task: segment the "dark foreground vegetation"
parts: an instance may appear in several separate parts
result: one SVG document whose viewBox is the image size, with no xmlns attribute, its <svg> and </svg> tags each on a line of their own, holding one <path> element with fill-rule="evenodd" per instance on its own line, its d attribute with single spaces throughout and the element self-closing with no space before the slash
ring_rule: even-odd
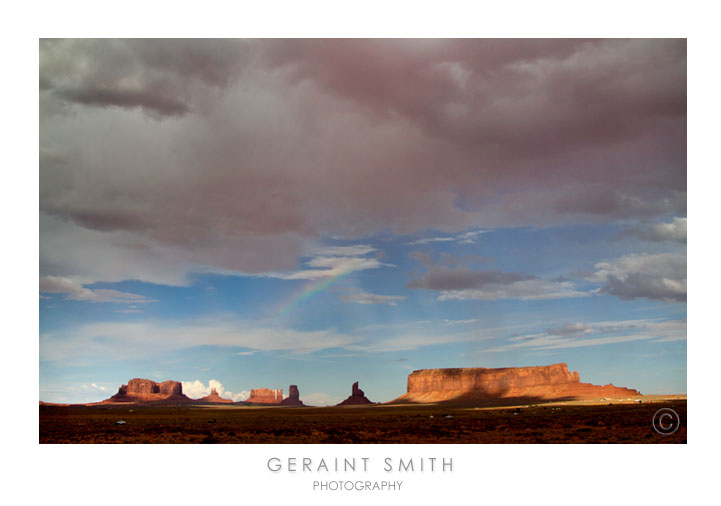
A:
<svg viewBox="0 0 721 506">
<path fill-rule="evenodd" d="M 131 406 L 63 406 L 41 405 L 39 419 L 39 443 L 409 443 L 686 443 L 686 400 L 675 400 L 670 402 L 590 405 L 541 405 L 492 409 L 439 406 L 388 406 L 308 408 L 255 407 Z M 680 415 L 681 427 L 673 435 L 661 436 L 653 430 L 651 422 L 654 412 L 663 407 L 670 407 Z"/>
</svg>

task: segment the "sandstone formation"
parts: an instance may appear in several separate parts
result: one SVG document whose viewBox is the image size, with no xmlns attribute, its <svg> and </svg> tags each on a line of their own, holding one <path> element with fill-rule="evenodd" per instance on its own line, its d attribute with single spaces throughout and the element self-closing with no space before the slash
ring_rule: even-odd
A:
<svg viewBox="0 0 721 506">
<path fill-rule="evenodd" d="M 266 404 L 275 405 L 280 404 L 283 399 L 283 393 L 282 389 L 275 390 L 264 388 L 260 388 L 258 389 L 251 389 L 249 398 L 245 402 L 249 404 Z"/>
<path fill-rule="evenodd" d="M 358 386 L 358 382 L 355 382 L 352 386 L 352 394 L 342 402 L 338 404 L 338 406 L 347 405 L 354 405 L 373 404 L 370 400 L 366 398 L 363 391 Z"/>
<path fill-rule="evenodd" d="M 194 401 L 182 393 L 182 384 L 176 381 L 165 381 L 161 383 L 157 383 L 151 380 L 135 378 L 130 380 L 127 385 L 123 385 L 119 388 L 118 393 L 102 403 L 187 403 Z"/>
<path fill-rule="evenodd" d="M 280 404 L 284 406 L 304 406 L 303 402 L 299 399 L 299 391 L 297 385 L 289 385 L 289 396 L 285 399 L 282 400 Z"/>
<path fill-rule="evenodd" d="M 230 399 L 222 398 L 217 392 L 217 391 L 214 387 L 209 395 L 199 399 L 195 402 L 202 403 L 209 403 L 214 404 L 219 403 L 228 404 L 228 403 L 232 404 L 234 402 Z"/>
<path fill-rule="evenodd" d="M 487 400 L 521 398 L 544 400 L 608 398 L 626 398 L 640 396 L 638 391 L 612 385 L 598 386 L 581 382 L 577 371 L 571 373 L 565 363 L 545 366 L 491 369 L 483 368 L 430 369 L 415 371 L 408 376 L 407 393 L 392 402 L 406 402 L 421 403 L 430 402 Z"/>
</svg>

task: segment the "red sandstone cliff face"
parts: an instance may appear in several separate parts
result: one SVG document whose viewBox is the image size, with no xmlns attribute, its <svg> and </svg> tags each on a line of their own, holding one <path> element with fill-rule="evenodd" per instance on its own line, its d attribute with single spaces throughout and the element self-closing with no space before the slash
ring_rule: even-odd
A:
<svg viewBox="0 0 721 506">
<path fill-rule="evenodd" d="M 130 380 L 127 385 L 123 385 L 119 388 L 118 393 L 102 403 L 180 403 L 191 402 L 193 401 L 182 393 L 182 384 L 178 382 L 169 380 L 161 383 L 157 383 L 151 380 L 135 378 Z"/>
<path fill-rule="evenodd" d="M 253 404 L 280 404 L 283 399 L 282 389 L 275 390 L 264 388 L 260 388 L 258 389 L 251 389 L 250 397 L 247 399 L 246 403 Z"/>
<path fill-rule="evenodd" d="M 212 404 L 219 403 L 228 404 L 228 403 L 232 404 L 234 402 L 230 399 L 221 398 L 214 387 L 209 395 L 199 399 L 195 402 L 202 403 L 214 403 Z"/>
<path fill-rule="evenodd" d="M 392 402 L 438 402 L 454 400 L 493 399 L 524 397 L 546 400 L 558 399 L 609 398 L 625 398 L 641 395 L 638 391 L 611 385 L 599 386 L 581 382 L 577 371 L 571 373 L 565 363 L 546 366 L 490 369 L 484 368 L 435 369 L 414 371 L 408 378 L 407 393 Z"/>
</svg>

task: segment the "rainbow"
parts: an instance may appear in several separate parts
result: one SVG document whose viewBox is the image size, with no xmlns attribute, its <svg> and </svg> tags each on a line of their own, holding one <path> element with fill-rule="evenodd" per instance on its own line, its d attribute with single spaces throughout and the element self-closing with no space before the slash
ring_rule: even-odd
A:
<svg viewBox="0 0 721 506">
<path fill-rule="evenodd" d="M 321 278 L 304 285 L 303 287 L 292 295 L 289 300 L 280 306 L 277 313 L 278 317 L 283 317 L 300 305 L 311 299 L 317 294 L 325 290 L 330 286 L 353 272 L 353 270 L 346 270 L 334 275 Z"/>
</svg>

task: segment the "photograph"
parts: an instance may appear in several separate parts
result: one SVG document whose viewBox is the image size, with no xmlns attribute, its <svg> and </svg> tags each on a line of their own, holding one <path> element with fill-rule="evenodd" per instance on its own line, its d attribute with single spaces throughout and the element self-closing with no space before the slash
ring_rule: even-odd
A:
<svg viewBox="0 0 721 506">
<path fill-rule="evenodd" d="M 687 444 L 687 38 L 461 38 L 39 38 L 39 267 L 38 338 L 38 444 L 374 444 Z M 359 453 L 335 461 L 305 454 L 302 448 L 265 455 L 262 471 L 322 473 L 334 464 L 354 472 L 365 464 Z M 374 464 L 381 471 L 443 472 L 462 464 L 449 453 L 427 453 L 421 458 L 389 453 Z"/>
</svg>

